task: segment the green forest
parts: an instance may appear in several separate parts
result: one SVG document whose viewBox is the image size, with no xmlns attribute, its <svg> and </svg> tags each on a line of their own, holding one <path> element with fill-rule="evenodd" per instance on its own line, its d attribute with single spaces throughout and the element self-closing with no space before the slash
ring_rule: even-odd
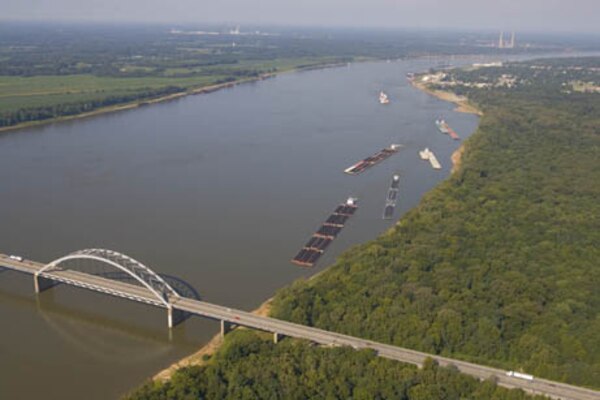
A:
<svg viewBox="0 0 600 400">
<path fill-rule="evenodd" d="M 485 112 L 477 132 L 468 139 L 459 170 L 423 198 L 419 206 L 404 216 L 394 228 L 375 240 L 348 250 L 335 264 L 312 280 L 300 280 L 276 293 L 271 313 L 274 317 L 406 347 L 518 371 L 578 385 L 599 388 L 600 376 L 600 204 L 600 95 L 566 92 L 561 82 L 547 86 L 539 82 L 559 79 L 560 74 L 550 70 L 532 77 L 530 86 L 513 90 L 456 88 Z M 274 346 L 264 335 L 241 329 L 228 335 L 224 345 L 205 365 L 181 369 L 167 383 L 149 382 L 127 397 L 131 399 L 303 399 L 307 398 L 404 399 L 531 399 L 524 392 L 499 388 L 492 382 L 481 382 L 430 362 L 421 369 L 376 357 L 371 351 L 357 351 L 347 348 L 325 348 L 289 338 Z M 582 61 L 564 59 L 535 61 L 561 67 L 578 66 Z M 462 80 L 478 81 L 491 72 L 483 68 L 466 79 L 461 71 Z M 584 63 L 598 66 L 599 58 Z"/>
<path fill-rule="evenodd" d="M 322 348 L 302 341 L 286 340 L 276 345 L 269 339 L 249 330 L 239 330 L 229 334 L 225 344 L 207 365 L 180 369 L 167 383 L 149 382 L 125 398 L 129 400 L 211 399 L 284 399 L 288 400 L 323 399 L 351 399 L 362 400 L 385 399 L 408 400 L 457 399 L 514 400 L 544 398 L 529 396 L 521 391 L 504 389 L 491 382 L 480 383 L 477 379 L 466 376 L 451 368 L 442 368 L 429 361 L 422 369 L 378 357 L 371 351 L 365 350 L 357 352 L 349 348 Z"/>
<path fill-rule="evenodd" d="M 437 354 L 446 355 L 580 385 L 600 387 L 600 209 L 600 94 L 563 93 L 559 85 L 532 84 L 518 89 L 462 89 L 484 112 L 478 131 L 467 142 L 460 170 L 423 198 L 419 206 L 403 217 L 397 226 L 376 240 L 347 251 L 332 267 L 313 281 L 301 281 L 279 292 L 275 299 L 273 313 L 275 317 Z M 476 82 L 487 70 L 470 73 Z M 547 79 L 551 72 L 538 74 L 535 82 Z"/>
</svg>

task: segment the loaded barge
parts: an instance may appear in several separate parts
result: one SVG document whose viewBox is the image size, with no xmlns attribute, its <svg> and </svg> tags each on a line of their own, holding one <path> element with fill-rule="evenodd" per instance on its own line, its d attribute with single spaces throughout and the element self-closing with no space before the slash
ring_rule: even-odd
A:
<svg viewBox="0 0 600 400">
<path fill-rule="evenodd" d="M 301 266 L 308 267 L 314 266 L 325 250 L 337 236 L 340 233 L 346 222 L 357 210 L 357 199 L 351 197 L 344 203 L 338 205 L 334 211 L 300 251 L 290 262 Z"/>
<path fill-rule="evenodd" d="M 400 176 L 396 173 L 393 177 L 387 194 L 385 206 L 383 214 L 383 219 L 388 220 L 392 218 L 396 206 L 399 188 L 399 180 Z"/>
<path fill-rule="evenodd" d="M 460 138 L 456 132 L 450 127 L 444 119 L 437 119 L 435 122 L 438 129 L 441 133 L 449 135 L 452 139 L 456 140 L 460 140 Z"/>
<path fill-rule="evenodd" d="M 427 148 L 423 149 L 425 150 L 419 152 L 421 159 L 425 160 L 429 160 L 431 165 L 434 169 L 441 169 L 441 166 L 439 162 L 433 152 Z"/>
<path fill-rule="evenodd" d="M 345 173 L 352 175 L 357 175 L 361 173 L 367 169 L 379 163 L 388 158 L 392 155 L 398 152 L 402 145 L 398 144 L 392 144 L 387 148 L 383 149 L 379 152 L 372 156 L 366 158 L 351 166 L 344 170 Z"/>
</svg>

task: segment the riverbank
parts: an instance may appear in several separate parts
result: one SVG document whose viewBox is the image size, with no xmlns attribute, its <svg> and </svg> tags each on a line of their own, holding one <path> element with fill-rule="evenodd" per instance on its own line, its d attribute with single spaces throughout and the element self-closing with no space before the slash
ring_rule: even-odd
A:
<svg viewBox="0 0 600 400">
<path fill-rule="evenodd" d="M 141 100 L 107 107 L 103 107 L 93 111 L 69 116 L 64 116 L 48 119 L 36 121 L 30 121 L 23 123 L 0 128 L 0 132 L 12 131 L 66 121 L 82 119 L 120 111 L 129 110 L 153 104 L 174 100 L 188 95 L 208 93 L 225 88 L 235 86 L 233 85 L 269 78 L 267 77 L 260 77 L 249 79 L 201 87 L 188 91 L 171 94 L 152 99 Z"/>
<path fill-rule="evenodd" d="M 415 79 L 411 79 L 410 81 L 413 86 L 441 100 L 451 102 L 457 105 L 454 111 L 458 112 L 475 114 L 479 116 L 483 116 L 483 112 L 469 101 L 467 97 L 463 96 L 459 96 L 452 92 L 430 89 L 426 84 L 414 81 Z M 462 157 L 465 151 L 465 144 L 463 143 L 458 149 L 453 152 L 451 156 L 452 166 L 451 173 L 454 174 L 460 169 Z"/>
<path fill-rule="evenodd" d="M 588 150 L 595 141 L 592 115 L 597 106 L 594 98 L 575 98 L 548 90 L 539 104 L 531 93 L 516 92 L 498 101 L 494 93 L 476 92 L 471 96 L 486 108 L 486 122 L 466 148 L 457 150 L 454 162 L 461 173 L 450 177 L 424 197 L 417 209 L 410 211 L 396 227 L 372 242 L 348 250 L 314 285 L 301 282 L 279 292 L 273 306 L 273 316 L 299 323 L 313 322 L 315 326 L 367 338 L 383 338 L 399 345 L 406 344 L 423 351 L 445 353 L 542 377 L 557 378 L 571 383 L 594 386 L 597 370 L 593 352 L 594 324 L 594 285 L 590 275 L 598 258 L 593 223 L 585 224 L 585 216 L 598 209 L 594 187 L 579 182 L 594 182 L 596 152 Z M 327 393 L 349 398 L 348 376 L 358 370 L 356 361 L 348 369 L 339 365 L 340 355 L 313 346 L 322 353 L 317 357 L 287 341 L 261 346 L 244 339 L 234 351 L 225 348 L 204 371 L 183 371 L 173 383 L 138 398 L 146 399 L 155 393 L 186 393 L 211 387 L 214 393 L 294 393 L 307 385 L 305 379 L 291 391 L 285 386 L 291 378 L 309 376 L 321 391 L 331 382 L 344 382 L 342 388 Z M 575 299 L 586 313 L 557 313 L 560 306 Z M 373 394 L 371 371 L 384 370 L 371 365 L 358 371 L 372 385 L 362 393 Z M 454 387 L 430 375 L 425 387 Z M 486 381 L 484 392 L 469 398 L 491 398 L 493 387 Z M 272 350 L 281 352 L 283 357 L 258 361 Z M 390 374 L 377 382 L 398 382 L 397 376 Z M 582 345 L 554 347 L 562 340 Z M 326 369 L 320 365 L 329 360 L 338 363 Z M 303 362 L 295 366 L 288 361 L 295 357 Z M 556 216 L 560 215 L 560 236 L 557 232 Z M 570 330 L 554 328 L 559 326 L 573 326 Z M 556 281 L 561 281 L 561 290 L 556 290 Z M 550 174 L 546 160 L 552 160 Z M 431 398 L 441 397 L 424 391 Z M 507 324 L 496 324 L 501 318 Z"/>
<path fill-rule="evenodd" d="M 560 75 L 572 76 L 556 73 L 557 64 L 566 70 L 580 65 L 580 60 L 551 60 L 530 85 L 517 90 L 473 88 L 487 77 L 485 69 L 473 74 L 460 89 L 485 110 L 485 119 L 478 130 L 453 157 L 459 171 L 426 195 L 417 208 L 407 213 L 396 227 L 376 240 L 350 250 L 314 285 L 295 285 L 279 294 L 273 308 L 273 316 L 294 322 L 314 321 L 317 327 L 360 337 L 379 337 L 423 351 L 433 351 L 500 367 L 581 386 L 596 387 L 598 370 L 593 351 L 594 323 L 586 315 L 594 315 L 597 293 L 589 275 L 597 262 L 597 228 L 584 218 L 597 208 L 597 185 L 593 188 L 584 182 L 597 182 L 597 169 L 591 168 L 598 156 L 591 148 L 598 140 L 593 121 L 600 103 L 594 95 L 572 96 L 559 89 L 567 82 L 546 83 Z M 588 313 L 556 313 L 560 305 L 575 298 Z M 518 66 L 522 72 L 516 79 L 529 74 L 534 61 Z M 555 342 L 580 343 L 580 347 L 554 347 Z M 558 330 L 556 326 L 570 326 L 569 330 Z M 561 282 L 561 290 L 555 289 L 556 282 Z"/>
<path fill-rule="evenodd" d="M 417 81 L 414 78 L 409 80 L 414 87 L 441 100 L 451 102 L 457 106 L 454 111 L 458 112 L 475 114 L 479 116 L 483 116 L 483 112 L 469 101 L 467 97 L 457 95 L 451 92 L 431 89 L 425 84 Z M 461 144 L 459 148 L 453 152 L 451 156 L 452 166 L 451 173 L 453 174 L 460 169 L 462 157 L 465 151 L 465 145 Z"/>
<path fill-rule="evenodd" d="M 223 343 L 223 339 L 219 333 L 197 351 L 191 355 L 177 361 L 172 364 L 168 367 L 154 375 L 151 379 L 154 381 L 163 382 L 169 380 L 178 369 L 187 367 L 204 365 L 210 360 L 211 356 L 217 352 Z M 452 154 L 451 159 L 453 164 L 452 173 L 456 172 L 460 168 L 461 162 L 461 158 L 465 150 L 464 144 L 462 145 Z M 256 309 L 252 313 L 263 316 L 269 316 L 273 298 L 269 298 Z M 435 96 L 446 101 L 455 102 L 460 100 L 462 102 L 466 100 L 452 98 L 451 93 L 440 97 L 441 93 Z M 314 281 L 327 272 L 327 268 L 307 278 L 307 281 Z M 428 93 L 434 94 L 422 85 L 414 85 L 418 88 Z M 481 113 L 473 107 L 472 110 L 476 110 L 476 114 L 481 115 Z"/>
<path fill-rule="evenodd" d="M 452 166 L 451 173 L 453 174 L 457 172 L 460 168 L 461 166 L 462 157 L 465 151 L 465 146 L 463 143 L 458 149 L 453 152 L 451 156 Z"/>
<path fill-rule="evenodd" d="M 172 378 L 172 376 L 178 369 L 187 367 L 204 365 L 209 361 L 211 356 L 217 352 L 223 343 L 223 339 L 219 333 L 214 336 L 209 341 L 193 354 L 173 363 L 168 367 L 155 374 L 151 379 L 153 381 L 164 382 Z M 259 316 L 268 317 L 270 314 L 273 299 L 273 296 L 260 305 L 259 307 L 251 312 L 252 313 Z M 314 280 L 328 270 L 323 268 L 323 270 L 307 278 L 308 282 Z M 243 326 L 239 329 L 245 329 Z"/>
<path fill-rule="evenodd" d="M 187 88 L 187 90 L 154 98 L 136 100 L 136 101 L 104 107 L 91 111 L 74 115 L 64 116 L 36 121 L 30 121 L 10 126 L 0 127 L 0 133 L 18 130 L 50 124 L 93 117 L 106 114 L 135 109 L 137 108 L 178 99 L 191 95 L 206 94 L 243 84 L 266 80 L 285 73 L 307 71 L 318 69 L 334 68 L 346 65 L 345 63 L 326 63 L 324 64 L 290 68 L 275 72 L 264 73 L 256 77 L 247 78 L 243 78 L 233 81 L 205 86 Z"/>
<path fill-rule="evenodd" d="M 464 96 L 460 96 L 448 91 L 434 90 L 430 88 L 424 83 L 418 82 L 414 79 L 409 80 L 413 86 L 441 100 L 447 101 L 453 103 L 457 106 L 454 111 L 458 112 L 474 114 L 481 116 L 483 115 L 482 111 L 478 107 L 473 104 Z"/>
<path fill-rule="evenodd" d="M 196 352 L 172 364 L 152 377 L 152 380 L 162 382 L 169 380 L 176 371 L 181 368 L 195 366 L 199 366 L 205 364 L 216 351 L 221 347 L 223 340 L 220 333 L 214 336 L 210 341 L 203 346 Z M 251 312 L 256 315 L 265 317 L 269 315 L 271 307 L 272 298 L 270 298 L 253 311 Z"/>
</svg>

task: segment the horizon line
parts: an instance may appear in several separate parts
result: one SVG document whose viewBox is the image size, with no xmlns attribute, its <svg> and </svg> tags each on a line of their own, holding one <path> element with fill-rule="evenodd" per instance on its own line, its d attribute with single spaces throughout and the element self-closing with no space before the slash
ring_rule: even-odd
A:
<svg viewBox="0 0 600 400">
<path fill-rule="evenodd" d="M 38 18 L 0 17 L 0 22 L 9 23 L 72 25 L 82 25 L 86 24 L 99 25 L 162 26 L 166 27 L 183 26 L 236 26 L 267 27 L 283 29 L 309 29 L 332 30 L 379 31 L 395 32 L 402 31 L 444 32 L 469 33 L 483 33 L 514 32 L 518 34 L 528 34 L 555 35 L 559 34 L 600 36 L 600 31 L 581 30 L 577 31 L 564 29 L 551 30 L 535 29 L 494 28 L 484 27 L 467 29 L 453 26 L 440 26 L 436 27 L 430 26 L 405 25 L 399 26 L 382 25 L 378 26 L 374 25 L 351 26 L 344 24 L 327 25 L 316 23 L 289 23 L 261 22 L 221 21 L 217 22 L 201 21 L 155 21 L 100 19 L 90 19 L 82 18 L 74 19 Z"/>
</svg>

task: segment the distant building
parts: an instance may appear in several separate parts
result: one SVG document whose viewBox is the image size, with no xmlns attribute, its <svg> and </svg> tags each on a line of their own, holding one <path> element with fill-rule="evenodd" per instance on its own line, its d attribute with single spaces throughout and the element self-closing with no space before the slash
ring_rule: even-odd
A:
<svg viewBox="0 0 600 400">
<path fill-rule="evenodd" d="M 515 48 L 515 33 L 516 32 L 512 31 L 510 41 L 505 41 L 504 38 L 504 33 L 503 30 L 500 34 L 498 42 L 498 48 L 502 49 L 507 48 L 511 49 Z"/>
</svg>

